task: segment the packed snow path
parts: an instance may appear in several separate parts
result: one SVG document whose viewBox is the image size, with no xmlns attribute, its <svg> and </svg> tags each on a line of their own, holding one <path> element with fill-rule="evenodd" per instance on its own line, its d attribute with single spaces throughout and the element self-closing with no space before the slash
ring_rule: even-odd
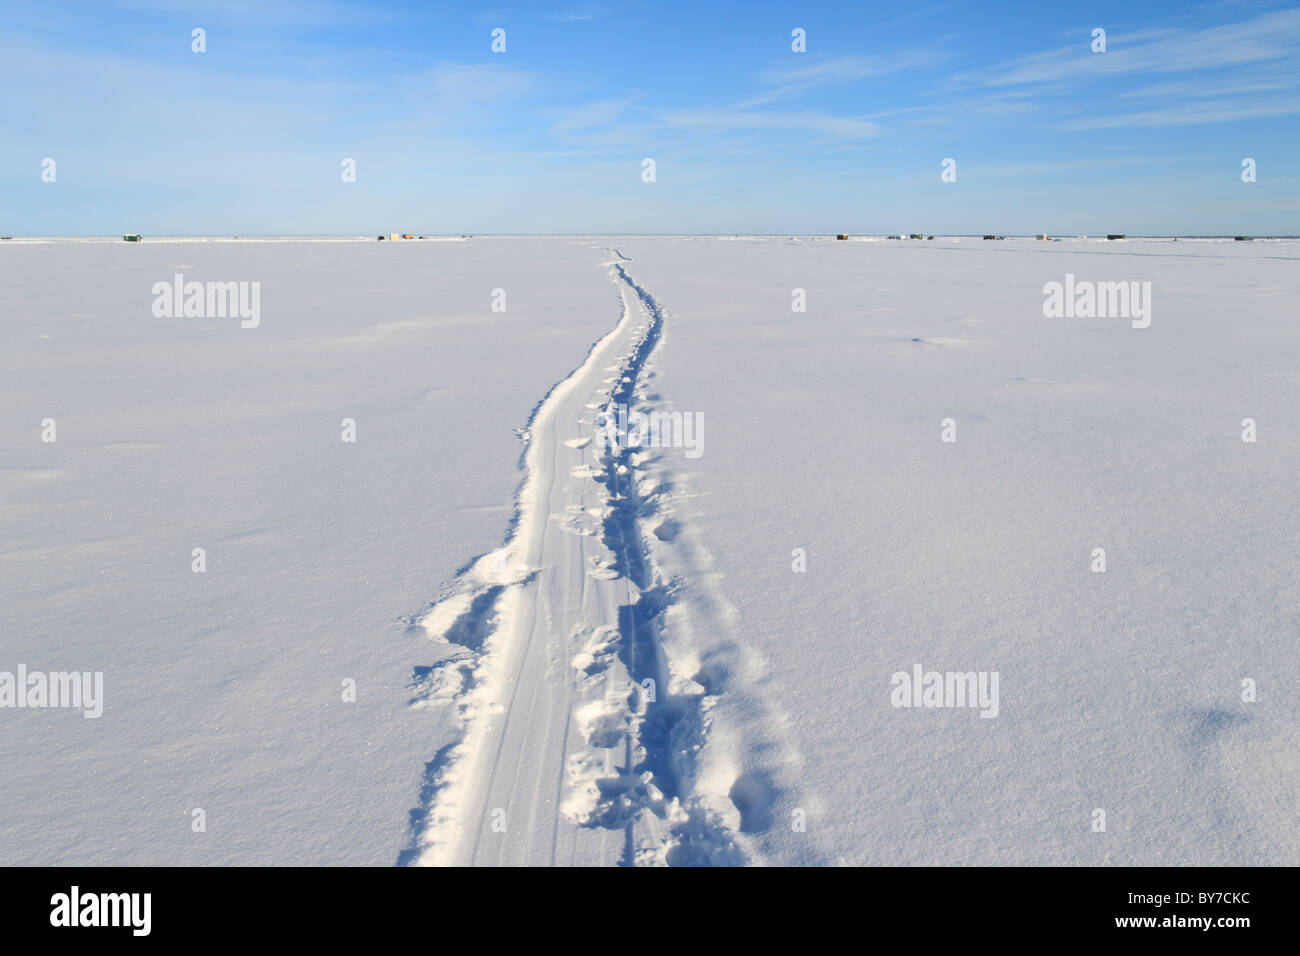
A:
<svg viewBox="0 0 1300 956">
<path fill-rule="evenodd" d="M 659 304 L 625 272 L 623 255 L 605 264 L 622 300 L 618 324 L 594 345 L 583 364 L 549 393 L 535 410 L 526 434 L 525 473 L 511 535 L 501 549 L 476 560 L 418 623 L 431 637 L 462 649 L 420 675 L 417 705 L 453 704 L 461 709 L 464 735 L 431 762 L 414 844 L 401 861 L 422 864 L 520 865 L 741 863 L 746 858 L 717 815 L 689 794 L 689 767 L 705 733 L 698 693 L 675 694 L 656 635 L 666 590 L 652 580 L 637 515 L 636 450 L 602 440 L 604 415 L 638 403 L 638 381 L 663 327 Z"/>
</svg>

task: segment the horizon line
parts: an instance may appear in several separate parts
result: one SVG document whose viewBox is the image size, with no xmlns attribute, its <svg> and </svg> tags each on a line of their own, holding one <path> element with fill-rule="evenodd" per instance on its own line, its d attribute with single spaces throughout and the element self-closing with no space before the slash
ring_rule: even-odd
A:
<svg viewBox="0 0 1300 956">
<path fill-rule="evenodd" d="M 519 232 L 510 233 L 480 232 L 476 233 L 437 233 L 405 239 L 390 240 L 391 234 L 373 236 L 369 233 L 243 233 L 235 234 L 213 233 L 157 233 L 151 238 L 162 240 L 195 239 L 222 239 L 229 240 L 252 239 L 271 240 L 330 239 L 344 241 L 426 241 L 482 238 L 609 237 L 716 238 L 790 238 L 835 240 L 841 234 L 825 233 L 776 232 L 767 233 L 745 232 L 678 233 L 674 232 L 638 233 L 626 232 Z M 0 241 L 14 241 L 62 239 L 74 240 L 83 239 L 121 240 L 128 235 L 139 236 L 142 242 L 152 237 L 142 233 L 108 234 L 39 234 L 0 236 Z M 907 241 L 927 241 L 931 239 L 982 239 L 993 234 L 936 233 L 919 240 L 912 234 L 846 233 L 847 239 L 870 239 Z M 1108 234 L 1045 233 L 1032 234 L 1008 233 L 995 235 L 996 240 L 1023 239 L 1039 241 L 1092 239 L 1108 240 Z M 1110 234 L 1118 237 L 1117 241 L 1141 239 L 1239 239 L 1236 234 Z M 1244 239 L 1300 239 L 1300 234 L 1254 235 L 1241 234 Z"/>
</svg>

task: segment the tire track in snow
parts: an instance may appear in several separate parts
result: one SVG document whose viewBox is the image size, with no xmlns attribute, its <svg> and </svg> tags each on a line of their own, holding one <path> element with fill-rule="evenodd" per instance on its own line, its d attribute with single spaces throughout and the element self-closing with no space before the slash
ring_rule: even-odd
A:
<svg viewBox="0 0 1300 956">
<path fill-rule="evenodd" d="M 417 623 L 430 637 L 458 647 L 444 661 L 416 672 L 413 706 L 456 706 L 463 735 L 428 763 L 419 806 L 412 814 L 413 838 L 400 864 L 740 863 L 745 858 L 720 818 L 690 793 L 690 770 L 707 731 L 701 708 L 705 690 L 669 693 L 673 680 L 658 637 L 659 614 L 672 600 L 672 588 L 654 581 L 640 525 L 636 449 L 604 447 L 596 419 L 619 405 L 633 406 L 643 368 L 659 340 L 665 318 L 658 304 L 623 268 L 627 258 L 614 249 L 617 260 L 606 263 L 623 305 L 620 320 L 590 351 L 582 366 L 548 392 L 530 417 L 522 461 L 525 472 L 509 534 L 502 547 L 464 567 L 445 595 Z"/>
</svg>

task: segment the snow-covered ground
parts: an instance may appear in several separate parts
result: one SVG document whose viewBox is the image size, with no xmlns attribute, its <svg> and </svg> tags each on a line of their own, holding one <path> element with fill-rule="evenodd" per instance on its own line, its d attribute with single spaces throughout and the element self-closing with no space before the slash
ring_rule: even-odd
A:
<svg viewBox="0 0 1300 956">
<path fill-rule="evenodd" d="M 1294 863 L 1300 854 L 1298 467 L 1300 241 L 839 241 L 750 237 L 477 237 L 457 242 L 14 241 L 0 244 L 0 670 L 104 672 L 103 717 L 56 709 L 0 709 L 0 863 L 719 863 Z M 259 319 L 155 317 L 153 285 L 186 280 L 261 282 Z M 1134 317 L 1046 317 L 1044 285 L 1136 281 L 1143 306 Z M 921 671 L 977 673 L 998 693 L 979 707 L 899 707 L 898 677 Z M 655 448 L 609 427 L 619 411 L 666 425 Z"/>
</svg>

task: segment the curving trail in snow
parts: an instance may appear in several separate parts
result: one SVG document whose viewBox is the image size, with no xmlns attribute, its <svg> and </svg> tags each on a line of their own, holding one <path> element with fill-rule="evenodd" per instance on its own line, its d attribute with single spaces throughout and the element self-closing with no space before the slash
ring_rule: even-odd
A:
<svg viewBox="0 0 1300 956">
<path fill-rule="evenodd" d="M 525 436 L 524 472 L 511 534 L 500 549 L 473 561 L 418 623 L 431 639 L 459 646 L 456 653 L 417 674 L 417 706 L 456 706 L 462 719 L 463 736 L 431 761 L 413 840 L 400 861 L 419 865 L 736 864 L 747 861 L 737 839 L 705 797 L 692 793 L 691 770 L 708 733 L 706 687 L 673 675 L 659 639 L 660 613 L 672 600 L 672 584 L 655 580 L 642 519 L 650 511 L 637 486 L 639 450 L 606 446 L 596 424 L 609 406 L 645 406 L 641 376 L 663 330 L 663 310 L 625 270 L 627 259 L 614 249 L 615 260 L 604 263 L 621 299 L 621 317 L 572 374 L 553 388 L 535 410 Z"/>
</svg>

